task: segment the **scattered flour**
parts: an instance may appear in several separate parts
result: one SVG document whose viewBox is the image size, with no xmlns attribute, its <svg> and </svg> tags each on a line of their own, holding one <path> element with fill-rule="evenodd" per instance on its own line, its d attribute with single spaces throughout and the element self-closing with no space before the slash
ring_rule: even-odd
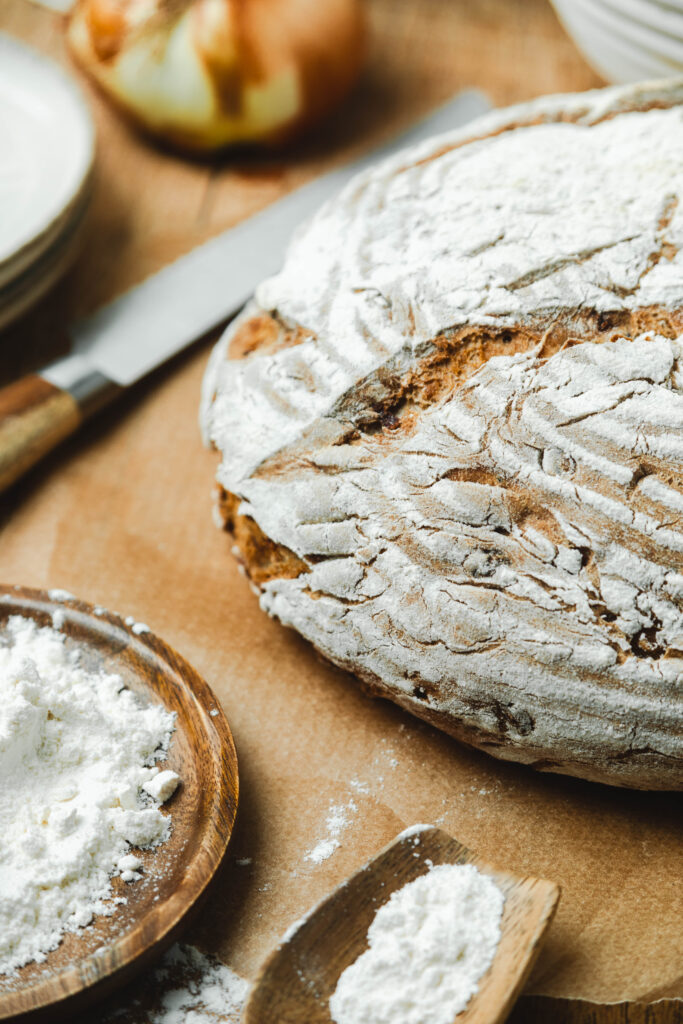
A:
<svg viewBox="0 0 683 1024">
<path fill-rule="evenodd" d="M 420 834 L 425 831 L 433 828 L 434 826 L 430 824 L 418 823 L 407 827 L 397 836 L 397 840 L 404 840 L 414 836 L 415 845 L 419 845 L 420 841 Z"/>
<path fill-rule="evenodd" d="M 204 954 L 190 945 L 176 944 L 166 953 L 159 966 L 127 993 L 126 1002 L 118 1000 L 109 1008 L 104 1020 L 108 1024 L 239 1024 L 249 988 L 248 982 L 216 958 Z"/>
<path fill-rule="evenodd" d="M 503 894 L 489 877 L 481 874 L 473 865 L 439 865 L 397 891 L 378 911 L 368 931 L 369 948 L 341 976 L 329 1003 L 332 1019 L 338 1024 L 452 1024 L 453 1018 L 464 1009 L 478 989 L 478 982 L 493 960 L 501 936 L 500 923 L 504 902 Z"/>
<path fill-rule="evenodd" d="M 174 987 L 166 990 L 161 999 L 161 1009 L 149 1015 L 150 1024 L 212 1024 L 226 1021 L 230 1024 L 238 1024 L 246 998 L 249 986 L 248 982 L 218 960 L 206 956 L 193 947 L 176 945 L 168 953 L 161 968 L 157 972 L 167 983 L 173 981 Z"/>
<path fill-rule="evenodd" d="M 131 882 L 139 878 L 140 859 L 130 855 L 130 846 L 149 847 L 165 841 L 170 833 L 170 819 L 161 813 L 158 801 L 141 790 L 160 771 L 153 763 L 168 748 L 175 718 L 160 705 L 143 706 L 117 675 L 88 672 L 80 663 L 78 651 L 67 646 L 63 635 L 48 627 L 40 628 L 31 620 L 16 616 L 10 618 L 0 644 L 0 961 L 0 974 L 10 974 L 28 962 L 45 960 L 47 953 L 58 946 L 66 932 L 87 926 L 97 914 L 110 915 L 116 910 L 109 879 L 116 874 Z"/>
<path fill-rule="evenodd" d="M 124 621 L 126 625 L 130 627 L 132 632 L 137 636 L 150 631 L 149 627 L 143 622 L 137 622 L 133 616 L 127 616 Z"/>
<path fill-rule="evenodd" d="M 346 804 L 331 804 L 326 821 L 327 835 L 323 838 L 306 854 L 304 859 L 317 865 L 329 858 L 341 845 L 340 836 L 349 824 L 352 816 L 357 810 L 357 803 L 351 798 Z"/>
</svg>

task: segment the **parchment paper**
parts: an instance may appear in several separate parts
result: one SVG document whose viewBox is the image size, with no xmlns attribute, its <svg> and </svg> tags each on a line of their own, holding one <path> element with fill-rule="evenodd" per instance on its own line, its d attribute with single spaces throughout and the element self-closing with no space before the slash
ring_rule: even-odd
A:
<svg viewBox="0 0 683 1024">
<path fill-rule="evenodd" d="M 679 796 L 629 792 L 532 772 L 466 749 L 389 704 L 366 697 L 352 678 L 320 661 L 304 640 L 265 617 L 230 553 L 230 540 L 211 521 L 211 495 L 216 456 L 202 449 L 196 424 L 197 399 L 207 346 L 162 373 L 87 430 L 86 434 L 2 501 L 4 515 L 0 535 L 0 569 L 4 581 L 68 589 L 79 596 L 145 622 L 186 656 L 208 680 L 228 713 L 240 760 L 241 794 L 237 829 L 222 876 L 188 941 L 216 954 L 248 977 L 287 926 L 404 827 L 416 822 L 438 823 L 500 868 L 556 879 L 563 891 L 559 913 L 526 991 L 534 994 L 611 1002 L 681 996 L 681 860 L 683 829 Z M 330 834 L 326 820 L 336 806 L 348 823 L 337 836 L 340 848 L 318 864 L 305 857 Z"/>
<path fill-rule="evenodd" d="M 4 582 L 62 588 L 148 624 L 202 671 L 228 712 L 240 760 L 241 794 L 237 827 L 221 877 L 187 939 L 249 977 L 285 928 L 405 826 L 419 821 L 438 823 L 498 867 L 555 879 L 563 888 L 559 911 L 526 992 L 537 996 L 615 1002 L 683 997 L 682 937 L 683 817 L 680 796 L 632 793 L 531 772 L 470 751 L 387 703 L 369 700 L 351 678 L 321 662 L 306 643 L 264 616 L 230 553 L 230 541 L 211 522 L 211 493 L 216 457 L 202 449 L 196 424 L 199 387 L 209 348 L 205 345 L 160 373 L 105 414 L 9 495 L 0 495 L 0 576 Z M 337 148 L 314 148 L 282 163 L 202 168 L 152 149 L 128 130 L 93 89 L 88 89 L 100 137 L 99 175 L 86 250 L 71 276 L 34 316 L 0 338 L 0 378 L 6 379 L 63 349 L 58 328 L 208 236 L 261 206 L 379 132 L 471 84 L 483 87 L 498 105 L 553 90 L 587 87 L 597 82 L 562 34 L 546 0 L 482 0 L 475 5 L 439 0 L 372 0 L 373 49 L 364 88 L 339 121 Z M 64 51 L 61 18 L 22 0 L 0 0 L 0 24 L 71 66 Z M 571 1017 L 566 1004 L 544 999 L 522 1003 L 516 1021 L 587 1021 L 580 1007 Z M 336 806 L 347 821 L 333 855 L 317 864 L 305 856 L 330 835 L 326 820 Z M 675 1019 L 661 1004 L 649 1022 Z"/>
</svg>

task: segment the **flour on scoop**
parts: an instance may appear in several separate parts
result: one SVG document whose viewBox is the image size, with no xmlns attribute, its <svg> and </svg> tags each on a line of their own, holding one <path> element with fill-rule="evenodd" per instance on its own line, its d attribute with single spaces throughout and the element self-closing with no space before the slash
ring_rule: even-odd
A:
<svg viewBox="0 0 683 1024">
<path fill-rule="evenodd" d="M 492 963 L 501 937 L 500 924 L 505 897 L 492 880 L 471 865 L 439 865 L 395 892 L 377 913 L 368 931 L 369 949 L 343 972 L 330 1001 L 330 1013 L 336 1024 L 450 1024 L 477 992 L 479 980 Z"/>
</svg>

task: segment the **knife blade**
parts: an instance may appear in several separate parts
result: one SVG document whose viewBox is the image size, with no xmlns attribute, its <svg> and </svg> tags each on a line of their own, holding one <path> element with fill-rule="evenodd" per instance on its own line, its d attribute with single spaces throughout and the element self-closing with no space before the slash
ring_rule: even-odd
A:
<svg viewBox="0 0 683 1024">
<path fill-rule="evenodd" d="M 386 154 L 463 124 L 488 108 L 485 98 L 475 91 L 460 94 L 390 143 L 350 164 L 326 174 L 277 201 L 260 212 L 189 252 L 72 327 L 73 353 L 89 363 L 91 367 L 121 387 L 129 386 L 235 312 L 246 302 L 261 279 L 279 270 L 292 231 L 360 170 Z M 63 387 L 57 364 L 40 374 L 53 383 Z"/>
<path fill-rule="evenodd" d="M 485 96 L 475 90 L 460 94 L 395 138 L 349 164 L 321 176 L 189 252 L 75 324 L 69 332 L 73 345 L 71 353 L 0 393 L 0 489 L 5 488 L 93 412 L 212 329 L 236 314 L 262 279 L 280 269 L 292 231 L 355 174 L 383 156 L 469 122 L 491 108 Z"/>
</svg>

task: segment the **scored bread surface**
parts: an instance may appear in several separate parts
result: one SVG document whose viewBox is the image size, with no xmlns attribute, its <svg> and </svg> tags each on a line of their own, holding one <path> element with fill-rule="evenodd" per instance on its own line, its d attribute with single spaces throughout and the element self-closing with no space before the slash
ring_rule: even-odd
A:
<svg viewBox="0 0 683 1024">
<path fill-rule="evenodd" d="M 331 661 L 359 675 L 367 685 L 441 728 L 499 757 L 614 784 L 646 788 L 683 789 L 683 205 L 683 81 L 548 98 L 495 114 L 384 162 L 354 180 L 295 237 L 282 272 L 261 285 L 251 306 L 228 330 L 213 354 L 205 382 L 202 418 L 206 434 L 223 455 L 218 474 L 222 514 L 265 610 L 304 635 Z"/>
</svg>

